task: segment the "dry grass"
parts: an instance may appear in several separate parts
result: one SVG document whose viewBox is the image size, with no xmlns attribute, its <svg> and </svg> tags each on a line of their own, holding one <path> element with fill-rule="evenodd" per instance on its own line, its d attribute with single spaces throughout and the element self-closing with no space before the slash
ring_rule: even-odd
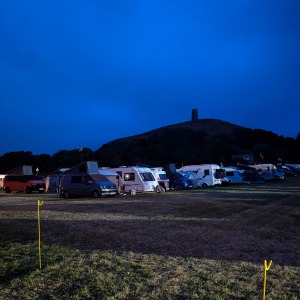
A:
<svg viewBox="0 0 300 300">
<path fill-rule="evenodd" d="M 300 279 L 300 178 L 291 178 L 285 182 L 270 183 L 265 185 L 232 187 L 213 189 L 187 191 L 96 199 L 76 199 L 64 200 L 53 194 L 0 194 L 0 242 L 2 246 L 0 276 L 0 297 L 7 299 L 62 299 L 67 297 L 74 299 L 257 299 L 261 297 L 262 289 L 262 270 L 263 260 L 273 260 L 273 264 L 268 274 L 268 287 L 267 294 L 272 299 L 299 299 Z M 37 199 L 44 201 L 41 211 L 42 242 L 43 248 L 43 271 L 37 270 Z M 36 287 L 37 280 L 41 286 Z M 46 285 L 49 290 L 44 291 Z"/>
</svg>

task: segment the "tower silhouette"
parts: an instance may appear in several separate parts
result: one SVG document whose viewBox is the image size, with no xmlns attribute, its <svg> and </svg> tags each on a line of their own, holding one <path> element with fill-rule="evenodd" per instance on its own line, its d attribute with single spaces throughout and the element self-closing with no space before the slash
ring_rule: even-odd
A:
<svg viewBox="0 0 300 300">
<path fill-rule="evenodd" d="M 198 109 L 192 109 L 192 121 L 197 121 L 198 119 Z"/>
</svg>

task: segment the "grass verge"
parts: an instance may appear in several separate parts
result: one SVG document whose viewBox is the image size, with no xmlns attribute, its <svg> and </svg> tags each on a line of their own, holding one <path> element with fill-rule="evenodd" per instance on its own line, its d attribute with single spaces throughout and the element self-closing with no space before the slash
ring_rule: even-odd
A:
<svg viewBox="0 0 300 300">
<path fill-rule="evenodd" d="M 65 247 L 47 246 L 42 247 L 43 266 L 41 270 L 38 269 L 37 247 L 36 243 L 23 244 L 19 243 L 7 243 L 1 245 L 0 295 L 0 299 L 216 299 L 261 299 L 263 284 L 263 264 L 259 265 L 246 262 L 233 262 L 227 261 L 139 254 L 131 252 L 91 251 L 91 252 L 69 249 Z M 284 267 L 273 265 L 267 273 L 267 299 L 281 299 L 294 300 L 299 299 L 300 282 L 300 269 L 293 267 Z"/>
</svg>

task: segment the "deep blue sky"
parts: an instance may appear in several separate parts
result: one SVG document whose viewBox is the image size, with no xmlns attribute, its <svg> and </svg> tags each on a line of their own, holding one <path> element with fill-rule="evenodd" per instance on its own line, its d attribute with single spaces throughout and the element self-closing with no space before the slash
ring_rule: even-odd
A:
<svg viewBox="0 0 300 300">
<path fill-rule="evenodd" d="M 190 120 L 192 107 L 198 109 L 200 118 L 216 118 L 246 127 L 269 130 L 278 134 L 295 138 L 300 129 L 300 0 L 294 0 L 139 0 L 93 0 L 52 0 L 0 1 L 0 124 L 1 132 L 0 155 L 12 151 L 27 150 L 36 154 L 47 153 L 52 154 L 63 149 L 69 150 L 84 147 L 96 150 L 103 144 L 115 139 L 137 134 L 168 125 Z"/>
</svg>

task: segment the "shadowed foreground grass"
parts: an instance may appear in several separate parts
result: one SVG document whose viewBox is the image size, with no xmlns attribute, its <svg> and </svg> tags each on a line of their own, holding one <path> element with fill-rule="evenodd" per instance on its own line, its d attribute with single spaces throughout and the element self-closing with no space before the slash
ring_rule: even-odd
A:
<svg viewBox="0 0 300 300">
<path fill-rule="evenodd" d="M 64 247 L 42 246 L 42 259 L 43 265 L 42 270 L 38 270 L 37 247 L 36 243 L 23 244 L 17 243 L 1 243 L 0 294 L 0 299 L 261 299 L 263 284 L 263 264 L 259 265 L 251 263 L 176 257 L 153 255 L 145 255 L 129 252 L 119 253 L 108 251 L 95 251 L 89 252 L 69 249 Z M 267 274 L 267 299 L 285 299 L 292 300 L 299 299 L 300 281 L 300 269 L 292 267 L 283 267 L 272 265 Z"/>
<path fill-rule="evenodd" d="M 0 193 L 0 299 L 146 299 L 220 299 L 262 299 L 263 285 L 263 260 L 272 260 L 273 264 L 267 274 L 267 299 L 300 300 L 300 177 L 285 181 L 255 186 L 236 186 L 214 189 L 185 191 L 98 199 L 62 199 L 54 194 L 37 195 Z M 42 236 L 42 270 L 38 269 L 37 226 L 37 199 L 45 201 L 41 210 Z"/>
</svg>

